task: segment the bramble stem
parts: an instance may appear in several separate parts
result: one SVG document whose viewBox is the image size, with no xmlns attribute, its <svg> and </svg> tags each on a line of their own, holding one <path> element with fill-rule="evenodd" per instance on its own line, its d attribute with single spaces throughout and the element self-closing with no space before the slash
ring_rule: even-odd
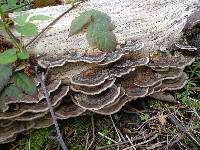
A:
<svg viewBox="0 0 200 150">
<path fill-rule="evenodd" d="M 57 137 L 56 138 L 57 140 L 60 144 L 63 150 L 68 150 L 64 141 L 61 134 L 57 121 L 57 119 L 53 110 L 53 107 L 52 107 L 48 91 L 46 86 L 44 82 L 41 77 L 38 76 L 37 78 L 38 80 L 41 84 L 41 86 L 43 90 L 48 106 L 52 119 L 54 125 L 57 133 Z"/>
</svg>

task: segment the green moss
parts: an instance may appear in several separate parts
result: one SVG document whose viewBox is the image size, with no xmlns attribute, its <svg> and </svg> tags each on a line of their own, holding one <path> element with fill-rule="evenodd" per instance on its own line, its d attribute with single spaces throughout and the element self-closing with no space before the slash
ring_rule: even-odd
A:
<svg viewBox="0 0 200 150">
<path fill-rule="evenodd" d="M 45 148 L 43 147 L 45 147 L 48 140 L 48 136 L 52 135 L 53 131 L 53 129 L 51 128 L 45 128 L 43 129 L 35 130 L 31 132 L 30 133 L 28 138 L 23 138 L 23 139 L 19 141 L 19 145 L 21 145 L 15 150 L 41 150 Z"/>
</svg>

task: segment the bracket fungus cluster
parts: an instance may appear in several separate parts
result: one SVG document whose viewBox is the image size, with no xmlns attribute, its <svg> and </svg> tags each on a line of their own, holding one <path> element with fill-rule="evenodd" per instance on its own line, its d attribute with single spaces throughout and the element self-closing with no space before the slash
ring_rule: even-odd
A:
<svg viewBox="0 0 200 150">
<path fill-rule="evenodd" d="M 29 52 L 33 55 L 37 56 L 38 66 L 45 74 L 45 81 L 51 100 L 52 106 L 58 119 L 65 119 L 78 116 L 88 112 L 94 112 L 99 114 L 108 115 L 112 114 L 120 110 L 127 102 L 148 96 L 167 101 L 174 102 L 175 98 L 167 92 L 183 88 L 187 81 L 187 77 L 184 72 L 184 68 L 195 60 L 195 56 L 182 53 L 182 51 L 196 51 L 196 48 L 180 42 L 176 44 L 180 38 L 187 17 L 194 12 L 197 7 L 196 0 L 173 1 L 173 7 L 170 0 L 162 4 L 155 0 L 151 1 L 141 0 L 139 5 L 135 0 L 125 0 L 121 1 L 117 0 L 110 1 L 106 0 L 101 1 L 97 0 L 91 0 L 80 5 L 65 16 L 28 47 Z M 35 129 L 47 127 L 52 124 L 48 106 L 40 84 L 35 78 L 38 89 L 38 97 L 36 98 L 26 96 L 22 100 L 15 99 L 6 99 L 3 112 L 0 112 L 0 143 L 6 143 L 14 140 L 17 134 L 31 129 Z M 109 15 L 116 27 L 114 32 L 118 41 L 118 45 L 114 51 L 104 52 L 98 51 L 88 52 L 88 45 L 85 39 L 85 34 L 83 33 L 68 38 L 69 28 L 71 20 L 83 10 L 88 10 L 92 8 L 100 10 Z M 61 13 L 69 8 L 69 5 L 30 10 L 22 13 L 37 14 L 45 14 L 55 18 Z M 46 22 L 35 22 L 40 31 L 47 25 Z M 28 43 L 32 38 L 23 37 L 24 43 Z M 10 16 L 15 17 L 19 13 L 15 13 Z M 174 16 L 174 9 L 178 10 Z M 190 25 L 186 24 L 189 30 Z M 136 11 L 140 8 L 141 12 Z M 163 11 L 167 11 L 164 15 Z M 157 14 L 157 16 L 152 15 Z"/>
</svg>

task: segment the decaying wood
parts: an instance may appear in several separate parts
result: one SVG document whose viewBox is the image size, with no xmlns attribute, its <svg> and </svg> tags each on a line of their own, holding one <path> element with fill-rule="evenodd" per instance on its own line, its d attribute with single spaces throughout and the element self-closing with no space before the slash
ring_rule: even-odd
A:
<svg viewBox="0 0 200 150">
<path fill-rule="evenodd" d="M 78 116 L 88 111 L 96 112 L 97 113 L 107 115 L 117 112 L 129 101 L 148 96 L 159 97 L 163 92 L 182 88 L 186 83 L 187 78 L 183 70 L 195 60 L 194 56 L 183 54 L 179 51 L 183 50 L 193 49 L 189 46 L 174 45 L 173 51 L 179 50 L 173 54 L 167 48 L 181 40 L 182 36 L 182 32 L 188 16 L 192 14 L 197 8 L 198 4 L 198 0 L 139 0 L 90 0 L 79 5 L 64 16 L 56 23 L 47 30 L 28 47 L 29 52 L 37 56 L 38 66 L 45 70 L 47 87 L 50 95 L 52 106 L 58 119 L 65 119 Z M 5 104 L 7 109 L 0 113 L 0 132 L 0 143 L 5 143 L 14 140 L 16 135 L 31 128 L 39 128 L 46 127 L 52 124 L 51 119 L 49 116 L 48 107 L 41 91 L 40 83 L 36 80 L 38 87 L 38 99 L 33 103 L 26 99 L 22 102 L 8 99 Z M 90 49 L 85 37 L 85 33 L 81 33 L 68 38 L 71 21 L 82 12 L 91 9 L 96 9 L 108 14 L 116 27 L 113 31 L 117 37 L 118 45 L 115 51 L 111 52 L 105 52 L 95 51 L 89 54 L 88 50 Z M 53 18 L 49 21 L 40 21 L 34 22 L 41 32 L 47 25 L 61 14 L 69 9 L 69 5 L 57 6 L 31 10 L 24 12 L 19 12 L 9 15 L 12 17 L 22 14 L 39 15 L 47 15 Z M 26 44 L 34 37 L 22 37 L 24 44 Z M 12 30 L 15 35 L 19 35 L 13 28 Z M 9 136 L 3 136 L 5 131 Z M 6 128 L 12 128 L 11 132 Z M 23 123 L 27 121 L 27 126 Z M 166 100 L 164 96 L 162 99 Z"/>
</svg>

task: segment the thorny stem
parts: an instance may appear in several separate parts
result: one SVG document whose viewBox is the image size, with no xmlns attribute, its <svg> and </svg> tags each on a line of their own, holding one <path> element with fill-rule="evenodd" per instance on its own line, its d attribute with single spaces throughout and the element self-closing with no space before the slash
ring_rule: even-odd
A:
<svg viewBox="0 0 200 150">
<path fill-rule="evenodd" d="M 7 24 L 6 26 L 6 19 L 4 15 L 4 13 L 1 7 L 1 4 L 0 6 L 0 14 L 2 21 L 2 22 L 0 22 L 1 23 L 2 23 L 2 27 L 6 32 L 9 36 L 15 45 L 18 49 L 21 49 L 19 44 L 16 38 L 9 29 L 8 26 Z"/>
<path fill-rule="evenodd" d="M 61 134 L 57 121 L 57 119 L 53 110 L 53 107 L 52 107 L 48 91 L 46 86 L 44 82 L 40 76 L 37 77 L 38 80 L 41 84 L 41 86 L 43 90 L 48 106 L 52 119 L 54 125 L 57 133 L 57 138 L 56 138 L 57 140 L 60 144 L 63 150 L 68 150 L 64 141 Z"/>
<path fill-rule="evenodd" d="M 26 48 L 30 45 L 40 36 L 51 26 L 55 24 L 58 20 L 68 13 L 73 9 L 79 5 L 81 3 L 85 1 L 82 1 L 76 4 L 72 5 L 72 7 L 71 7 L 67 10 L 64 12 L 54 20 L 46 27 L 37 35 L 28 43 L 23 47 Z"/>
</svg>

